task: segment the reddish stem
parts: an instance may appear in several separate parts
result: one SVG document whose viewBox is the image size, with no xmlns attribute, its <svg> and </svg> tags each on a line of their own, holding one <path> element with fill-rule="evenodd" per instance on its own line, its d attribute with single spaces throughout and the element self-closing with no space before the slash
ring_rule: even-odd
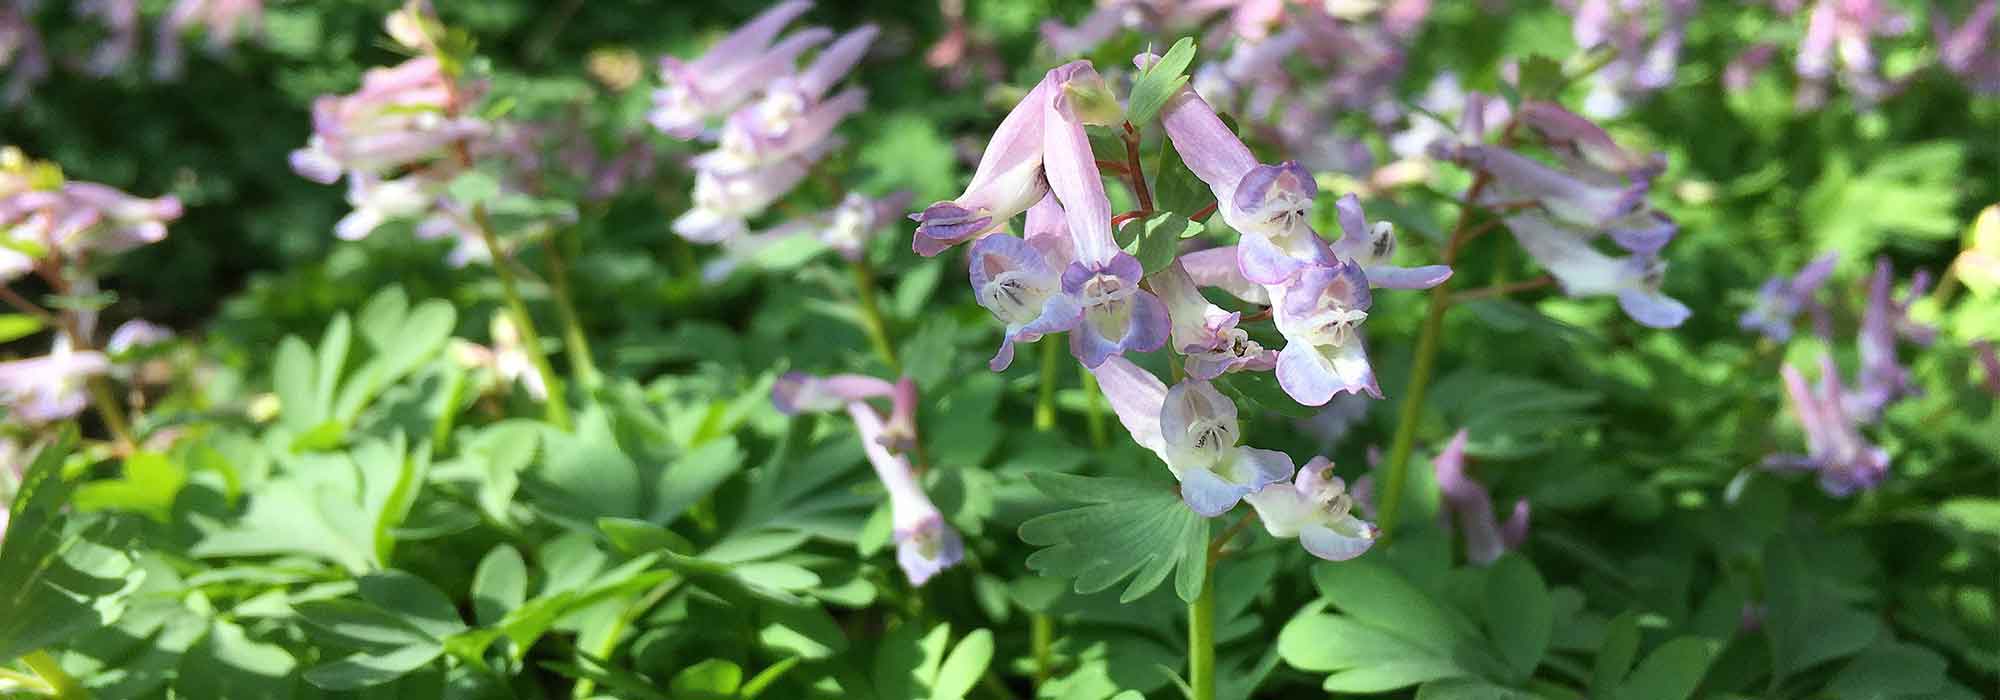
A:
<svg viewBox="0 0 2000 700">
<path fill-rule="evenodd" d="M 1204 221 L 1218 210 L 1219 202 L 1213 202 L 1188 217 L 1194 221 Z"/>
</svg>

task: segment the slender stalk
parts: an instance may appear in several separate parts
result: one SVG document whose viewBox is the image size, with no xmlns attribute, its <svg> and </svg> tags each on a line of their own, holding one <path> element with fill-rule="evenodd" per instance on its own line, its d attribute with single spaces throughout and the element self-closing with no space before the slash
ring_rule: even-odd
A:
<svg viewBox="0 0 2000 700">
<path fill-rule="evenodd" d="M 1104 418 L 1103 398 L 1095 378 L 1087 368 L 1083 368 L 1079 365 L 1082 382 L 1088 398 L 1087 407 L 1087 425 L 1092 445 L 1096 449 L 1102 450 L 1108 447 L 1109 440 Z"/>
<path fill-rule="evenodd" d="M 1054 666 L 1053 656 L 1054 622 L 1050 615 L 1038 612 L 1031 615 L 1031 642 L 1034 661 L 1034 675 L 1035 685 L 1037 690 L 1053 676 Z"/>
<path fill-rule="evenodd" d="M 52 327 L 61 327 L 61 323 L 55 316 L 45 309 L 25 299 L 8 287 L 0 286 L 0 300 L 24 314 L 34 317 L 45 326 Z"/>
<path fill-rule="evenodd" d="M 550 397 L 545 403 L 545 418 L 560 430 L 568 431 L 572 424 L 561 379 L 554 371 L 542 347 L 541 337 L 519 292 L 514 270 L 507 263 L 507 256 L 491 226 L 484 204 L 475 204 L 472 209 L 473 224 L 492 255 L 494 269 L 499 280 L 511 314 L 531 363 L 541 377 Z"/>
<path fill-rule="evenodd" d="M 595 657 L 609 662 L 616 647 L 627 628 L 683 583 L 684 579 L 677 576 L 658 583 L 639 599 L 621 611 L 612 624 L 612 630 L 604 636 L 600 645 L 588 651 Z M 573 688 L 572 697 L 580 699 L 593 697 L 595 689 L 594 680 L 582 677 Z"/>
<path fill-rule="evenodd" d="M 567 268 L 567 261 L 562 251 L 562 241 L 560 236 L 555 240 L 548 241 L 547 250 L 551 289 L 556 302 L 560 318 L 564 325 L 565 350 L 575 379 L 587 388 L 594 388 L 600 384 L 600 377 L 586 334 L 583 329 L 580 317 L 575 308 Z"/>
<path fill-rule="evenodd" d="M 1223 555 L 1223 551 L 1227 544 L 1245 529 L 1249 523 L 1256 518 L 1256 510 L 1245 511 L 1229 528 L 1213 539 L 1208 550 L 1210 559 L 1218 562 Z"/>
<path fill-rule="evenodd" d="M 901 374 L 901 366 L 887 332 L 887 325 L 878 303 L 876 292 L 876 281 L 873 271 L 866 258 L 862 257 L 854 262 L 851 266 L 858 297 L 858 305 L 864 316 L 864 329 L 876 351 L 894 374 Z"/>
<path fill-rule="evenodd" d="M 1484 298 L 1506 296 L 1517 292 L 1533 290 L 1548 286 L 1553 283 L 1553 279 L 1547 275 L 1543 275 L 1536 278 L 1517 282 L 1497 284 L 1458 293 L 1451 296 L 1452 303 L 1456 303 Z"/>
<path fill-rule="evenodd" d="M 92 405 L 122 453 L 130 453 L 137 445 L 122 406 L 109 384 L 101 374 L 85 377 L 85 383 Z M 57 319 L 62 332 L 68 337 L 73 352 L 90 352 L 96 350 L 76 311 L 66 311 L 57 316 L 49 317 L 44 310 L 44 316 Z M 66 295 L 70 293 L 69 285 L 59 273 L 48 272 L 44 275 L 59 294 Z M 21 299 L 26 308 L 40 308 Z M 10 289 L 7 295 L 14 295 Z"/>
<path fill-rule="evenodd" d="M 22 657 L 22 661 L 53 690 L 52 695 L 60 700 L 81 700 L 91 697 L 89 691 L 79 682 L 62 669 L 55 657 L 45 650 L 37 650 Z"/>
<path fill-rule="evenodd" d="M 1059 352 L 1059 344 L 1051 341 L 1041 343 L 1041 364 L 1039 393 L 1034 415 L 1034 425 L 1037 431 L 1048 431 L 1055 428 L 1056 418 L 1055 396 L 1056 392 L 1056 384 L 1059 380 L 1059 371 L 1065 363 Z"/>
<path fill-rule="evenodd" d="M 1154 203 L 1149 189 L 1146 183 L 1139 153 L 1140 135 L 1129 121 L 1123 125 L 1123 139 L 1127 154 L 1126 174 L 1130 181 L 1141 210 L 1148 213 L 1154 211 Z"/>
<path fill-rule="evenodd" d="M 1188 683 L 1192 690 L 1191 700 L 1214 700 L 1216 691 L 1214 638 L 1215 574 L 1216 557 L 1210 556 L 1205 564 L 1208 568 L 1199 596 L 1189 605 L 1188 614 Z"/>
</svg>

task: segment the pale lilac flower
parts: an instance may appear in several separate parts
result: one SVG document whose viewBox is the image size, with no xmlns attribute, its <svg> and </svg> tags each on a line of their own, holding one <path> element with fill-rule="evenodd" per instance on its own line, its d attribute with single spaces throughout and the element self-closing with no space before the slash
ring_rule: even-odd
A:
<svg viewBox="0 0 2000 700">
<path fill-rule="evenodd" d="M 1696 8 L 1696 0 L 1571 0 L 1565 4 L 1573 16 L 1572 33 L 1579 47 L 1586 50 L 1601 49 L 1614 51 L 1614 58 L 1591 76 L 1593 88 L 1585 103 L 1589 113 L 1599 116 L 1614 116 L 1624 113 L 1634 101 L 1668 86 L 1674 77 L 1687 25 Z"/>
<path fill-rule="evenodd" d="M 839 144 L 838 139 L 828 139 L 802 154 L 752 169 L 734 172 L 705 169 L 697 170 L 693 194 L 693 207 L 675 219 L 671 226 L 674 232 L 695 243 L 715 243 L 748 233 L 747 219 L 757 216 L 803 181 L 813 165 Z"/>
<path fill-rule="evenodd" d="M 1829 83 L 1835 78 L 1864 104 L 1872 104 L 1900 90 L 1902 86 L 1883 77 L 1871 43 L 1874 37 L 1900 35 L 1910 30 L 1910 19 L 1881 0 L 1817 0 L 1808 15 L 1807 26 L 1795 60 L 1795 70 L 1802 82 L 1796 102 L 1801 109 L 1817 108 L 1825 101 Z"/>
<path fill-rule="evenodd" d="M 1530 202 L 1546 212 L 1549 219 L 1591 235 L 1609 235 L 1620 247 L 1637 254 L 1657 253 L 1677 232 L 1672 222 L 1645 208 L 1645 196 L 1651 183 L 1643 180 L 1614 180 L 1593 178 L 1583 171 L 1565 172 L 1504 148 L 1468 144 L 1445 151 L 1448 156 L 1465 167 L 1486 172 L 1493 183 L 1481 197 L 1485 204 L 1518 207 Z"/>
<path fill-rule="evenodd" d="M 893 438 L 885 439 L 886 429 L 879 414 L 865 402 L 853 401 L 846 406 L 855 423 L 868 459 L 889 494 L 894 541 L 897 545 L 897 561 L 912 585 L 921 586 L 938 573 L 959 563 L 964 555 L 962 538 L 947 522 L 921 486 L 919 479 L 905 454 L 892 452 L 886 445 L 894 442 Z"/>
<path fill-rule="evenodd" d="M 1465 450 L 1468 432 L 1461 428 L 1432 461 L 1445 508 L 1439 515 L 1447 521 L 1455 521 L 1465 541 L 1468 561 L 1478 564 L 1490 564 L 1507 551 L 1517 548 L 1525 541 L 1529 525 L 1530 508 L 1526 499 L 1517 500 L 1507 522 L 1502 524 L 1496 518 L 1491 497 L 1484 485 L 1470 477 L 1465 470 Z"/>
<path fill-rule="evenodd" d="M 1378 399 L 1383 396 L 1367 358 L 1360 326 L 1367 319 L 1372 300 L 1365 274 L 1356 263 L 1337 262 L 1332 265 L 1307 267 L 1293 283 L 1272 288 L 1275 325 L 1288 342 L 1279 355 L 1276 371 L 1280 386 L 1295 400 L 1306 406 L 1322 406 L 1339 393 L 1365 393 Z"/>
<path fill-rule="evenodd" d="M 697 168 L 738 171 L 798 155 L 826 139 L 844 118 L 863 109 L 866 91 L 853 87 L 827 99 L 825 95 L 861 58 L 879 31 L 871 24 L 843 35 L 819 54 L 805 72 L 776 80 L 757 100 L 733 112 L 724 125 L 717 149 L 694 160 Z"/>
<path fill-rule="evenodd" d="M 1084 128 L 1086 117 L 1074 98 L 1079 91 L 1102 90 L 1101 80 L 1087 62 L 1074 62 L 1049 72 L 1050 95 L 1045 107 L 1044 153 L 1046 176 L 1052 195 L 1059 201 L 1074 245 L 1076 258 L 1061 273 L 1062 290 L 1083 309 L 1083 318 L 1070 335 L 1072 353 L 1087 367 L 1095 367 L 1111 356 L 1158 349 L 1165 344 L 1171 326 L 1165 305 L 1151 293 L 1140 288 L 1143 268 L 1137 259 L 1119 248 L 1110 229 L 1111 208 Z"/>
<path fill-rule="evenodd" d="M 421 217 L 436 206 L 446 184 L 421 175 L 411 175 L 389 180 L 380 180 L 371 175 L 356 174 L 349 177 L 346 199 L 352 209 L 336 223 L 334 233 L 341 240 L 359 240 L 365 238 L 385 222 Z"/>
<path fill-rule="evenodd" d="M 0 176 L 0 230 L 26 251 L 8 247 L 0 256 L 0 282 L 11 280 L 33 269 L 38 257 L 53 254 L 68 260 L 80 260 L 94 253 L 117 253 L 162 240 L 167 234 L 166 224 L 182 216 L 182 206 L 177 197 L 141 198 L 98 183 L 67 181 L 48 189 L 40 188 L 23 172 L 8 172 Z M 9 168 L 26 168 L 25 157 L 12 150 L 7 157 L 17 162 Z"/>
<path fill-rule="evenodd" d="M 909 218 L 919 223 L 913 241 L 913 250 L 924 257 L 934 256 L 953 246 L 1005 228 L 1010 220 L 1040 201 L 1050 188 L 1043 171 L 1044 125 L 1047 118 L 1046 108 L 1055 87 L 1051 77 L 1045 77 L 1010 111 L 993 134 L 965 191 L 953 200 L 934 203 Z"/>
<path fill-rule="evenodd" d="M 1333 263 L 1333 253 L 1306 222 L 1318 187 L 1310 173 L 1293 161 L 1274 166 L 1258 164 L 1242 141 L 1224 124 L 1211 106 L 1192 90 L 1184 89 L 1168 101 L 1159 116 L 1170 141 L 1191 171 L 1211 188 L 1219 204 L 1219 212 L 1227 225 L 1243 234 L 1237 250 L 1242 271 L 1250 281 L 1268 285 L 1281 284 L 1294 277 L 1304 265 Z"/>
<path fill-rule="evenodd" d="M 411 166 L 446 157 L 450 149 L 472 139 L 490 133 L 492 127 L 483 120 L 458 114 L 466 95 L 460 94 L 435 57 L 416 57 L 392 68 L 375 68 L 365 72 L 360 89 L 350 94 L 317 97 L 313 106 L 314 132 L 305 148 L 294 151 L 290 156 L 292 168 L 304 177 L 323 184 L 332 184 L 344 173 L 384 177 Z"/>
<path fill-rule="evenodd" d="M 169 329 L 141 319 L 134 319 L 119 325 L 112 333 L 105 346 L 105 352 L 114 357 L 121 356 L 131 351 L 167 342 L 174 337 L 174 333 Z"/>
<path fill-rule="evenodd" d="M 835 208 L 792 219 L 764 231 L 720 239 L 725 254 L 703 265 L 703 279 L 713 282 L 723 280 L 742 263 L 780 243 L 801 236 L 811 236 L 835 251 L 840 257 L 851 262 L 860 260 L 866 253 L 866 244 L 908 207 L 912 194 L 905 190 L 882 197 L 871 197 L 858 193 L 849 193 Z"/>
<path fill-rule="evenodd" d="M 451 355 L 462 366 L 491 371 L 502 388 L 518 383 L 535 401 L 547 401 L 548 392 L 542 376 L 534 366 L 518 330 L 507 316 L 496 313 L 489 324 L 493 344 L 490 348 L 459 339 L 453 339 Z"/>
<path fill-rule="evenodd" d="M 137 0 L 77 0 L 73 11 L 79 19 L 94 17 L 102 23 L 106 35 L 95 48 L 83 65 L 84 71 L 100 77 L 111 75 L 128 63 L 137 49 L 140 30 L 140 14 Z"/>
<path fill-rule="evenodd" d="M 50 63 L 41 34 L 32 20 L 33 3 L 10 2 L 0 5 L 0 67 L 8 68 L 10 74 L 4 100 L 7 105 L 14 105 L 26 98 L 35 86 L 47 78 L 50 72 Z"/>
<path fill-rule="evenodd" d="M 1667 263 L 1655 256 L 1638 254 L 1615 258 L 1596 249 L 1584 235 L 1553 221 L 1545 215 L 1530 212 L 1508 216 L 1505 220 L 1516 241 L 1551 275 L 1566 294 L 1573 297 L 1615 296 L 1624 312 L 1640 324 L 1655 328 L 1678 327 L 1691 313 L 1687 306 L 1659 291 Z"/>
<path fill-rule="evenodd" d="M 1774 277 L 1767 280 L 1760 288 L 1757 302 L 1740 317 L 1739 325 L 1742 329 L 1755 331 L 1772 340 L 1781 343 L 1789 340 L 1793 332 L 1793 320 L 1800 312 L 1810 310 L 1817 315 L 1823 315 L 1823 308 L 1813 299 L 1830 277 L 1838 260 L 1838 253 L 1827 253 L 1815 259 L 1790 278 Z"/>
<path fill-rule="evenodd" d="M 1268 371 L 1276 366 L 1278 354 L 1249 339 L 1248 333 L 1238 327 L 1241 313 L 1226 311 L 1206 300 L 1179 259 L 1167 268 L 1149 277 L 1149 283 L 1167 307 L 1172 327 L 1171 337 L 1173 349 L 1184 356 L 1184 369 L 1190 377 L 1200 380 L 1211 380 L 1225 373 L 1236 371 Z"/>
<path fill-rule="evenodd" d="M 221 54 L 243 37 L 260 34 L 263 22 L 263 0 L 176 0 L 160 23 L 155 36 L 155 77 L 162 79 L 176 78 L 182 73 L 183 63 L 181 41 L 184 35 L 198 27 L 206 36 L 207 50 L 213 54 Z"/>
<path fill-rule="evenodd" d="M 1475 143 L 1496 134 L 1509 117 L 1511 108 L 1506 101 L 1493 99 L 1465 90 L 1457 73 L 1444 71 L 1436 75 L 1415 102 L 1424 112 L 1410 112 L 1405 129 L 1389 134 L 1390 151 L 1403 159 L 1425 158 L 1432 143 L 1459 139 L 1452 129 L 1454 123 L 1440 120 L 1456 120 L 1480 126 L 1479 133 L 1464 134 L 1464 139 Z M 1467 108 L 1480 111 L 1475 118 L 1465 118 Z"/>
<path fill-rule="evenodd" d="M 1764 460 L 1764 467 L 1776 470 L 1801 470 L 1817 472 L 1822 489 L 1839 498 L 1878 485 L 1886 478 L 1889 467 L 1888 456 L 1885 450 L 1866 441 L 1853 417 L 1847 411 L 1837 365 L 1829 354 L 1822 353 L 1820 360 L 1820 378 L 1816 387 L 1808 384 L 1799 371 L 1789 364 L 1781 369 L 1789 402 L 1807 439 L 1808 451 L 1806 455 L 1788 454 L 1771 455 Z"/>
<path fill-rule="evenodd" d="M 1955 29 L 1941 10 L 1932 9 L 1933 31 L 1939 54 L 1938 61 L 1947 71 L 1963 80 L 1972 90 L 1985 93 L 2000 93 L 2000 43 L 1994 40 L 1996 24 L 2000 24 L 2000 0 L 1982 0 Z"/>
<path fill-rule="evenodd" d="M 1122 357 L 1112 357 L 1092 370 L 1110 405 L 1138 444 L 1156 453 L 1180 482 L 1182 499 L 1192 510 L 1205 517 L 1215 517 L 1233 508 L 1243 497 L 1284 479 L 1292 473 L 1293 463 L 1284 453 L 1241 446 L 1236 406 L 1207 381 L 1187 380 L 1169 389 L 1155 376 Z"/>
<path fill-rule="evenodd" d="M 894 395 L 896 386 L 885 380 L 871 376 L 855 374 L 841 374 L 821 377 L 799 372 L 790 372 L 780 377 L 772 388 L 772 401 L 777 410 L 787 415 L 824 412 L 838 410 L 853 402 Z"/>
<path fill-rule="evenodd" d="M 108 359 L 98 351 L 74 351 L 68 336 L 58 335 L 48 355 L 0 363 L 0 403 L 6 403 L 10 418 L 29 424 L 42 424 L 73 417 L 87 407 L 89 398 L 85 385 L 89 377 L 106 373 L 110 367 Z"/>
<path fill-rule="evenodd" d="M 1449 266 L 1434 265 L 1411 268 L 1397 267 L 1389 264 L 1397 247 L 1393 224 L 1386 221 L 1368 222 L 1357 197 L 1349 193 L 1339 199 L 1336 206 L 1343 235 L 1330 246 L 1337 257 L 1361 268 L 1370 286 L 1380 288 L 1403 289 L 1427 289 L 1447 281 L 1453 273 Z"/>
<path fill-rule="evenodd" d="M 793 69 L 796 59 L 806 51 L 831 37 L 831 31 L 816 27 L 800 30 L 781 40 L 776 39 L 783 29 L 812 6 L 804 0 L 789 0 L 763 12 L 710 47 L 701 57 L 685 61 L 670 56 L 661 58 L 659 67 L 664 87 L 654 92 L 649 121 L 664 134 L 685 140 L 699 136 L 707 119 L 730 113 L 747 100 L 758 89 Z"/>
<path fill-rule="evenodd" d="M 994 371 L 1002 371 L 1012 363 L 1016 343 L 1032 343 L 1046 335 L 1073 329 L 1084 316 L 1082 304 L 1064 288 L 1062 273 L 1074 259 L 1074 248 L 1056 198 L 1050 194 L 1027 212 L 1026 239 L 1003 234 L 986 236 L 973 244 L 969 254 L 970 282 L 978 302 L 1006 326 L 1002 344 L 988 365 Z"/>
<path fill-rule="evenodd" d="M 1893 270 L 1887 258 L 1879 258 L 1870 281 L 1868 305 L 1863 313 L 1857 343 L 1861 362 L 1857 389 L 1846 397 L 1846 413 L 1866 423 L 1878 418 L 1885 407 L 1896 400 L 1919 393 L 1907 370 L 1898 363 L 1895 350 L 1899 336 L 1927 346 L 1935 337 L 1935 329 L 1909 320 L 1908 309 L 1928 291 L 1929 276 L 1921 271 L 1915 276 L 1905 298 L 1900 302 L 1892 297 Z"/>
<path fill-rule="evenodd" d="M 1374 524 L 1355 517 L 1356 494 L 1348 494 L 1345 481 L 1333 474 L 1333 464 L 1326 457 L 1316 457 L 1300 468 L 1289 484 L 1279 480 L 1245 496 L 1257 512 L 1268 533 L 1275 537 L 1299 539 L 1302 546 L 1314 556 L 1331 561 L 1345 561 L 1359 556 L 1369 549 L 1379 535 L 1379 530 Z"/>
</svg>

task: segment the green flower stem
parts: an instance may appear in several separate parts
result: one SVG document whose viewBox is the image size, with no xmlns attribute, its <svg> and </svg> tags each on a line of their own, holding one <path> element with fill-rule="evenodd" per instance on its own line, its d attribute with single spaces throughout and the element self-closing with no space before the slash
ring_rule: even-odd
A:
<svg viewBox="0 0 2000 700">
<path fill-rule="evenodd" d="M 1046 613 L 1036 612 L 1031 617 L 1031 642 L 1034 661 L 1034 673 L 1035 685 L 1037 690 L 1053 676 L 1054 664 L 1053 660 L 1054 622 L 1052 617 Z"/>
<path fill-rule="evenodd" d="M 886 320 L 880 309 L 876 293 L 876 280 L 872 268 L 864 257 L 852 263 L 851 268 L 857 292 L 857 301 L 864 318 L 864 329 L 876 351 L 894 374 L 901 375 L 901 366 L 888 335 Z"/>
<path fill-rule="evenodd" d="M 1039 393 L 1034 415 L 1034 425 L 1037 431 L 1048 431 L 1054 429 L 1056 420 L 1055 394 L 1059 371 L 1065 363 L 1059 352 L 1058 342 L 1041 342 L 1041 364 Z"/>
<path fill-rule="evenodd" d="M 63 670 L 55 657 L 45 650 L 36 650 L 23 657 L 22 662 L 28 666 L 49 688 L 53 697 L 63 700 L 81 700 L 91 697 L 89 691 L 78 681 Z"/>
<path fill-rule="evenodd" d="M 1191 700 L 1214 700 L 1216 691 L 1214 638 L 1215 574 L 1215 557 L 1211 554 L 1204 565 L 1208 567 L 1199 596 L 1188 607 L 1188 633 L 1189 654 L 1187 679 L 1192 691 Z"/>
<path fill-rule="evenodd" d="M 1107 429 L 1105 424 L 1103 398 L 1095 377 L 1087 368 L 1083 368 L 1079 365 L 1082 382 L 1088 398 L 1087 405 L 1088 428 L 1092 445 L 1095 449 L 1102 450 L 1108 448 L 1109 442 Z"/>
<path fill-rule="evenodd" d="M 574 378 L 587 388 L 596 388 L 601 381 L 587 337 L 575 307 L 569 281 L 567 260 L 561 249 L 567 236 L 559 235 L 549 242 L 547 248 L 551 287 L 564 328 L 565 350 Z"/>
<path fill-rule="evenodd" d="M 474 225 L 493 258 L 492 266 L 500 282 L 511 314 L 532 364 L 542 379 L 548 393 L 545 409 L 546 420 L 561 430 L 568 431 L 572 426 L 563 383 L 554 371 L 542 347 L 541 337 L 519 292 L 514 270 L 507 263 L 507 256 L 492 228 L 488 214 L 483 204 L 477 204 L 471 209 Z"/>
</svg>

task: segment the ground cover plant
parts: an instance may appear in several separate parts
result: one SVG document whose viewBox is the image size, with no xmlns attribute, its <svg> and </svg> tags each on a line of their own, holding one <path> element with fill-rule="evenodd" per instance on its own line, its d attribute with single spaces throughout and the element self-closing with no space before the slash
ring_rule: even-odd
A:
<svg viewBox="0 0 2000 700">
<path fill-rule="evenodd" d="M 2000 0 L 1047 1 L 671 3 L 202 0 L 0 1 L 0 625 L 0 698 L 1192 698 L 1960 700 L 2000 694 Z"/>
</svg>

